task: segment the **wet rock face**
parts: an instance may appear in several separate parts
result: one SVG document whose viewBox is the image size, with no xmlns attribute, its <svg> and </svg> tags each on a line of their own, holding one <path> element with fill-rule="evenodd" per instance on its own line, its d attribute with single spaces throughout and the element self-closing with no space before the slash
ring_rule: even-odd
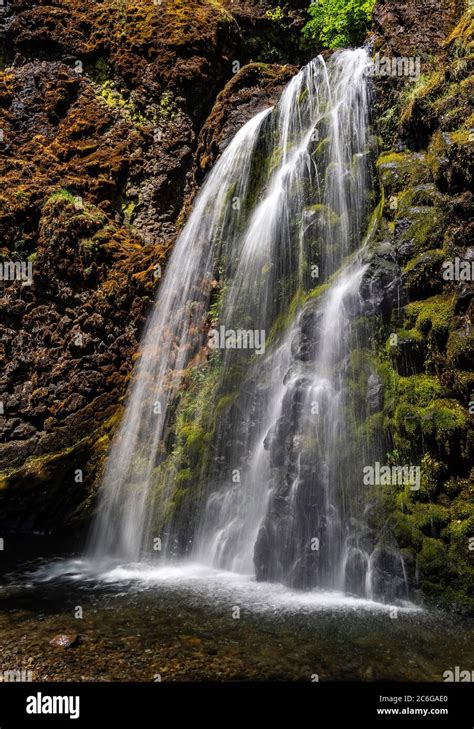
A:
<svg viewBox="0 0 474 729">
<path fill-rule="evenodd" d="M 401 269 L 397 262 L 394 248 L 390 245 L 386 245 L 382 242 L 369 263 L 361 283 L 362 309 L 365 316 L 372 316 L 379 313 L 383 318 L 387 318 L 400 302 L 400 283 Z"/>
<path fill-rule="evenodd" d="M 389 55 L 409 56 L 414 54 L 430 55 L 441 50 L 444 41 L 454 27 L 465 8 L 464 0 L 423 0 L 422 4 L 417 0 L 379 0 L 374 9 L 374 30 L 377 36 L 377 43 L 383 46 L 383 52 Z"/>
<path fill-rule="evenodd" d="M 243 68 L 241 72 L 232 79 L 218 97 L 216 103 L 201 132 L 197 152 L 198 174 L 199 178 L 211 169 L 217 157 L 225 148 L 238 129 L 253 116 L 264 109 L 275 105 L 283 90 L 298 69 L 294 66 L 279 66 L 260 63 L 252 63 Z"/>
<path fill-rule="evenodd" d="M 299 317 L 292 341 L 292 354 L 295 361 L 284 377 L 287 388 L 282 404 L 281 416 L 265 438 L 264 447 L 268 451 L 272 472 L 272 479 L 268 509 L 259 531 L 254 550 L 254 561 L 257 580 L 282 582 L 296 588 L 329 587 L 334 576 L 333 566 L 337 564 L 344 539 L 343 530 L 344 518 L 332 519 L 337 507 L 327 508 L 329 479 L 338 484 L 345 465 L 332 461 L 326 435 L 333 422 L 330 411 L 336 401 L 344 397 L 343 386 L 339 391 L 329 389 L 318 396 L 318 405 L 315 411 L 310 405 L 314 372 L 318 359 L 324 296 L 307 303 Z M 347 364 L 344 347 L 335 350 L 333 367 L 342 380 Z M 362 302 L 358 296 L 347 296 L 346 309 L 349 319 L 360 315 Z M 340 331 L 341 340 L 349 333 Z M 360 591 L 353 590 L 363 596 L 364 590 L 362 586 Z"/>
<path fill-rule="evenodd" d="M 399 152 L 404 149 L 404 141 L 398 137 L 397 128 L 400 119 L 401 109 L 397 107 L 404 90 L 408 91 L 407 85 L 413 87 L 419 75 L 429 74 L 433 69 L 439 71 L 442 66 L 441 57 L 445 55 L 447 40 L 466 10 L 466 3 L 462 0 L 423 0 L 423 4 L 415 0 L 403 0 L 395 2 L 388 0 L 379 0 L 374 7 L 373 16 L 373 31 L 370 38 L 374 51 L 382 58 L 399 59 L 413 62 L 415 68 L 419 64 L 418 70 L 411 80 L 402 74 L 387 76 L 375 76 L 374 81 L 375 90 L 374 111 L 385 146 Z M 427 137 L 435 128 L 425 115 L 419 113 L 413 132 L 412 149 L 422 149 Z"/>
<path fill-rule="evenodd" d="M 383 402 L 383 384 L 377 374 L 373 373 L 368 377 L 367 390 L 367 402 L 370 412 L 376 412 L 381 409 Z"/>
<path fill-rule="evenodd" d="M 261 108 L 273 104 L 294 69 L 249 62 L 304 63 L 298 47 L 305 3 L 286 4 L 284 25 L 265 16 L 271 2 L 206 2 L 202 0 L 174 0 L 159 8 L 152 0 L 106 1 L 86 5 L 80 0 L 34 3 L 12 0 L 6 8 L 5 63 L 0 72 L 0 151 L 4 173 L 0 191 L 0 260 L 31 263 L 31 282 L 7 281 L 0 284 L 0 524 L 3 529 L 53 531 L 87 520 L 110 440 L 120 418 L 119 404 L 125 392 L 142 329 L 176 236 L 199 184 L 236 129 Z"/>
<path fill-rule="evenodd" d="M 379 116 L 385 147 L 376 165 L 384 192 L 384 205 L 375 236 L 374 259 L 380 258 L 380 249 L 391 250 L 386 262 L 398 270 L 398 299 L 386 312 L 385 348 L 380 340 L 380 348 L 390 355 L 390 367 L 385 378 L 384 411 L 391 441 L 388 448 L 402 461 L 421 465 L 421 490 L 411 492 L 403 507 L 392 508 L 394 535 L 403 552 L 408 582 L 429 601 L 472 613 L 472 560 L 456 536 L 470 531 L 472 491 L 469 480 L 472 461 L 472 423 L 469 406 L 473 382 L 472 367 L 473 350 L 472 317 L 473 282 L 454 274 L 455 261 L 468 261 L 473 238 L 472 217 L 473 142 L 471 133 L 472 83 L 469 61 L 473 22 L 472 10 L 462 15 L 464 3 L 440 2 L 430 13 L 431 3 L 426 3 L 427 22 L 416 27 L 410 16 L 415 3 L 378 3 L 375 14 L 381 51 L 396 54 L 421 53 L 423 77 L 414 88 L 406 78 L 376 79 Z M 383 553 L 374 564 L 374 580 L 381 590 L 396 590 L 399 578 L 390 555 Z M 435 55 L 430 60 L 425 32 Z M 436 18 L 439 28 L 431 27 Z M 430 511 L 429 524 L 424 517 Z"/>
</svg>

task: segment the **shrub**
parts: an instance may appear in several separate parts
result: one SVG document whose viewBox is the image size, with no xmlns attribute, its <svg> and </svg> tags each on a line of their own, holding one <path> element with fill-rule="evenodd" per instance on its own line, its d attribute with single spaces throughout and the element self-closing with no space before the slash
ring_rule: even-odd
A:
<svg viewBox="0 0 474 729">
<path fill-rule="evenodd" d="M 332 48 L 359 45 L 363 42 L 371 22 L 372 12 L 376 0 L 313 0 L 308 10 L 311 20 L 303 27 L 303 35 L 309 40 L 319 40 L 325 47 Z"/>
</svg>

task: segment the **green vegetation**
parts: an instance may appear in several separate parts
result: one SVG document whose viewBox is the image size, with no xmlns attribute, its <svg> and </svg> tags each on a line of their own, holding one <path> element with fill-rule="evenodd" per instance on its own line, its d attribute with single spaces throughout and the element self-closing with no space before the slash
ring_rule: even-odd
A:
<svg viewBox="0 0 474 729">
<path fill-rule="evenodd" d="M 68 203 L 74 204 L 76 198 L 74 194 L 68 190 L 63 188 L 52 194 L 47 200 L 46 203 L 53 204 L 58 201 L 64 201 Z"/>
<path fill-rule="evenodd" d="M 276 8 L 266 11 L 265 16 L 265 17 L 269 19 L 277 22 L 283 20 L 285 16 L 283 11 L 281 7 L 277 6 Z"/>
<path fill-rule="evenodd" d="M 160 99 L 158 115 L 161 121 L 170 120 L 174 117 L 176 112 L 176 108 L 173 95 L 170 90 L 165 90 L 162 94 Z"/>
<path fill-rule="evenodd" d="M 111 109 L 118 110 L 122 113 L 125 118 L 140 125 L 144 125 L 148 122 L 155 120 L 147 118 L 137 110 L 132 100 L 123 96 L 123 95 L 112 81 L 107 80 L 97 85 L 98 94 Z"/>
<path fill-rule="evenodd" d="M 370 26 L 375 0 L 313 0 L 308 10 L 311 19 L 303 29 L 303 36 L 309 40 L 319 40 L 324 46 L 332 48 L 361 45 Z"/>
</svg>

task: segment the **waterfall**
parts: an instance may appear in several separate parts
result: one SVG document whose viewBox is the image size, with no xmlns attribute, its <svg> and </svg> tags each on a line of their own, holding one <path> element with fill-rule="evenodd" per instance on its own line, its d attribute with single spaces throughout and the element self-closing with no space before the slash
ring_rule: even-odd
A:
<svg viewBox="0 0 474 729">
<path fill-rule="evenodd" d="M 363 310 L 360 287 L 367 265 L 361 256 L 370 205 L 370 59 L 364 49 L 334 53 L 328 62 L 318 56 L 290 81 L 278 104 L 252 118 L 235 136 L 208 177 L 172 253 L 143 340 L 121 426 L 112 446 L 101 492 L 100 508 L 91 535 L 90 552 L 94 558 L 114 556 L 128 561 L 151 559 L 156 510 L 168 524 L 164 554 L 172 555 L 180 534 L 186 533 L 187 553 L 201 563 L 295 586 L 335 589 L 372 598 L 384 591 L 373 585 L 384 548 L 370 533 L 361 473 L 343 455 L 358 416 L 349 410 L 347 371 L 355 335 L 352 324 Z M 193 475 L 197 502 L 191 524 L 165 511 L 176 486 L 171 477 L 157 490 L 155 472 L 166 460 L 181 387 L 188 371 L 211 355 L 218 361 L 219 378 L 214 397 L 231 394 L 232 406 L 218 418 L 207 459 Z M 217 286 L 220 292 L 217 310 L 209 313 Z M 404 567 L 397 554 L 392 559 L 397 574 Z M 210 319 L 214 340 L 206 339 Z"/>
<path fill-rule="evenodd" d="M 149 503 L 152 473 L 163 443 L 173 396 L 179 386 L 184 369 L 198 352 L 202 343 L 199 333 L 204 331 L 211 289 L 215 250 L 224 239 L 230 242 L 238 234 L 239 216 L 229 206 L 229 189 L 244 200 L 248 193 L 251 160 L 262 124 L 271 110 L 266 110 L 255 117 L 239 131 L 216 165 L 197 200 L 189 220 L 175 245 L 148 324 L 144 334 L 140 353 L 123 419 L 109 455 L 102 490 L 102 503 L 91 534 L 89 552 L 93 555 L 111 555 L 131 560 L 138 560 L 147 541 L 150 514 Z"/>
</svg>

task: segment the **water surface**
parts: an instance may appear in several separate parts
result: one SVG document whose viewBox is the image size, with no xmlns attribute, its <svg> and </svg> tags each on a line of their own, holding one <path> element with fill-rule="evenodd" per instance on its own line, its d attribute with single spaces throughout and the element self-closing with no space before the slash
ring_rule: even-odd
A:
<svg viewBox="0 0 474 729">
<path fill-rule="evenodd" d="M 333 592 L 291 590 L 281 585 L 256 582 L 254 578 L 191 564 L 161 567 L 129 564 L 104 564 L 98 569 L 82 559 L 64 559 L 52 561 L 36 561 L 6 576 L 0 590 L 1 670 L 24 669 L 33 671 L 33 680 L 111 681 L 217 681 L 240 680 L 275 681 L 350 680 L 442 681 L 442 673 L 455 665 L 469 667 L 472 663 L 473 621 L 455 619 L 408 604 L 396 607 Z M 77 645 L 66 649 L 50 646 L 49 641 L 59 633 L 79 633 Z M 82 608 L 83 619 L 74 616 Z"/>
</svg>

